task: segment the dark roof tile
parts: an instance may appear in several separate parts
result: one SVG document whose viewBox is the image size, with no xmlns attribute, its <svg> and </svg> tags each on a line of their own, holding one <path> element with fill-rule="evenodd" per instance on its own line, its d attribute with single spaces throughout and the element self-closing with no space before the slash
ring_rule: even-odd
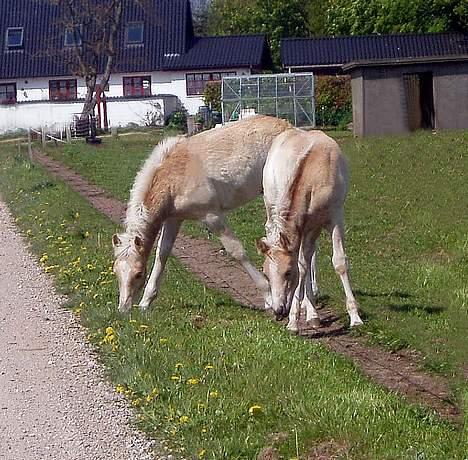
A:
<svg viewBox="0 0 468 460">
<path fill-rule="evenodd" d="M 285 39 L 281 40 L 281 60 L 284 67 L 327 66 L 340 66 L 350 62 L 368 60 L 384 60 L 447 56 L 468 54 L 468 35 L 460 33 L 434 33 L 432 34 L 405 34 L 332 37 Z"/>
<path fill-rule="evenodd" d="M 244 36 L 228 36 L 206 37 L 195 38 L 190 48 L 186 54 L 180 55 L 174 54 L 166 55 L 163 62 L 163 68 L 168 70 L 185 69 L 221 68 L 236 67 L 260 67 L 268 64 L 265 57 L 267 46 L 265 35 L 246 35 Z"/>
</svg>

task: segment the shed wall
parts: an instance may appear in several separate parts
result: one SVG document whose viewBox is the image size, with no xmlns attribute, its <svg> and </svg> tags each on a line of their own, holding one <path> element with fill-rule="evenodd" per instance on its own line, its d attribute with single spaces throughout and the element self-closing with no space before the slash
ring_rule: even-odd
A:
<svg viewBox="0 0 468 460">
<path fill-rule="evenodd" d="M 428 64 L 362 67 L 353 69 L 351 73 L 352 78 L 354 135 L 360 136 L 409 133 L 408 111 L 403 76 L 407 74 L 431 72 L 433 76 L 433 89 L 435 120 L 435 129 L 468 129 L 468 63 L 456 63 Z"/>
</svg>

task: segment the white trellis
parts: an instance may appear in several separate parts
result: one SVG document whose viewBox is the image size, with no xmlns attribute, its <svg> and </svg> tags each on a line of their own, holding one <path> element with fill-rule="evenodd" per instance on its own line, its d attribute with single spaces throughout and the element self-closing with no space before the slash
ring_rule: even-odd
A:
<svg viewBox="0 0 468 460">
<path fill-rule="evenodd" d="M 273 74 L 223 77 L 221 90 L 222 108 L 222 117 L 223 123 L 236 120 L 248 114 L 255 113 L 271 115 L 287 119 L 296 126 L 308 126 L 315 127 L 314 77 L 312 73 L 285 73 L 283 74 Z"/>
</svg>

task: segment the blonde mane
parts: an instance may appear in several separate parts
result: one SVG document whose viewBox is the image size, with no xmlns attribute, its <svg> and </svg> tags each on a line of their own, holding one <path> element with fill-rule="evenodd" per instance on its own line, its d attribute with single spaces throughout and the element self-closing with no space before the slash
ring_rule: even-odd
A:
<svg viewBox="0 0 468 460">
<path fill-rule="evenodd" d="M 125 222 L 126 232 L 131 240 L 135 235 L 144 238 L 146 228 L 149 223 L 150 218 L 149 213 L 144 204 L 145 197 L 152 183 L 153 178 L 157 170 L 174 148 L 183 136 L 167 138 L 160 142 L 154 149 L 137 174 L 134 183 L 130 192 L 130 196 L 127 207 Z"/>
<path fill-rule="evenodd" d="M 291 188 L 295 179 L 301 172 L 299 169 L 304 158 L 308 155 L 316 141 L 314 138 L 312 141 L 302 146 L 301 150 L 297 154 L 293 162 L 288 166 L 290 170 L 283 170 L 282 186 L 278 188 L 276 195 L 270 204 L 270 220 L 265 224 L 267 238 L 267 242 L 273 247 L 280 247 L 280 235 L 284 234 L 292 241 L 296 228 L 292 229 L 290 224 L 295 220 L 297 213 L 291 207 Z M 300 130 L 295 130 L 293 134 Z"/>
</svg>

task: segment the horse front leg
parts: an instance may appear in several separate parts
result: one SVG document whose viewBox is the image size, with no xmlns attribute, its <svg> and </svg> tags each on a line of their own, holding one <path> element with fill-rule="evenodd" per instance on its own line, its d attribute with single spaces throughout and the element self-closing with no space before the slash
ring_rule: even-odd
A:
<svg viewBox="0 0 468 460">
<path fill-rule="evenodd" d="M 218 235 L 226 252 L 239 262 L 254 282 L 256 286 L 262 293 L 266 303 L 268 300 L 269 288 L 269 284 L 266 278 L 250 261 L 241 242 L 237 238 L 228 226 L 223 215 L 221 214 L 208 214 L 204 220 L 210 230 Z"/>
<path fill-rule="evenodd" d="M 182 221 L 174 219 L 167 219 L 164 223 L 161 229 L 161 233 L 157 245 L 154 264 L 151 274 L 148 280 L 141 300 L 139 305 L 141 310 L 146 310 L 154 299 L 155 299 L 158 293 L 164 270 L 168 257 L 171 252 L 173 246 L 180 228 Z"/>
</svg>

